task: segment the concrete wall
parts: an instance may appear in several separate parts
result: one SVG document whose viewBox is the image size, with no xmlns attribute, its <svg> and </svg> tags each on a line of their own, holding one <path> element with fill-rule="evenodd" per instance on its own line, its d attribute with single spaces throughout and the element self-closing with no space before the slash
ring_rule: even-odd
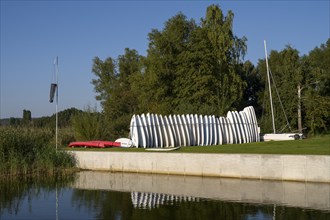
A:
<svg viewBox="0 0 330 220">
<path fill-rule="evenodd" d="M 234 154 L 202 154 L 151 152 L 140 153 L 128 152 L 111 152 L 71 151 L 76 156 L 78 163 L 78 167 L 83 169 L 127 172 L 169 174 L 200 176 L 229 177 L 238 178 L 280 180 L 318 182 L 325 182 L 330 183 L 330 156 L 298 155 Z"/>
<path fill-rule="evenodd" d="M 79 189 L 123 191 L 130 192 L 139 192 L 143 194 L 162 194 L 163 198 L 171 198 L 175 196 L 192 199 L 201 198 L 216 200 L 241 202 L 263 204 L 273 204 L 321 210 L 330 210 L 330 183 L 316 183 L 284 181 L 252 180 L 247 179 L 217 178 L 190 176 L 146 174 L 110 172 L 83 171 L 76 174 L 77 178 L 72 187 Z M 155 196 L 147 196 L 152 199 Z M 170 197 L 165 195 L 171 195 Z"/>
</svg>

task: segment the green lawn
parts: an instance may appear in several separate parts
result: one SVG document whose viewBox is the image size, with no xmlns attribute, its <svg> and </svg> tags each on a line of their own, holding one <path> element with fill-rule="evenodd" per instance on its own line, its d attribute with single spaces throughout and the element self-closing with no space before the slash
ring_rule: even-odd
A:
<svg viewBox="0 0 330 220">
<path fill-rule="evenodd" d="M 178 150 L 167 152 L 169 153 L 173 152 L 174 153 L 233 153 L 256 154 L 287 154 L 310 155 L 330 155 L 330 135 L 325 135 L 302 140 L 284 141 L 277 141 L 253 143 L 243 144 L 227 145 L 207 146 L 199 146 L 183 147 Z M 73 150 L 94 151 L 111 151 L 116 152 L 120 151 L 131 152 L 148 152 L 141 148 L 128 148 L 130 149 L 122 148 L 107 148 L 103 149 L 91 148 L 73 148 Z M 72 148 L 65 148 L 68 150 L 72 150 Z"/>
</svg>

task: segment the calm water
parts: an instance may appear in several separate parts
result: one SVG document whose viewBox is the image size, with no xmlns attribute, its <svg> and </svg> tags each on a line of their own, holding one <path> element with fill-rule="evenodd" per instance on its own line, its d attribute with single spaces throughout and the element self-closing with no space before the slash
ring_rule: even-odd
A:
<svg viewBox="0 0 330 220">
<path fill-rule="evenodd" d="M 0 219 L 144 219 L 253 219 L 330 219 L 330 184 L 301 183 L 229 179 L 192 177 L 159 175 L 130 174 L 86 171 L 64 178 L 53 178 L 25 179 L 8 181 L 0 180 Z"/>
</svg>

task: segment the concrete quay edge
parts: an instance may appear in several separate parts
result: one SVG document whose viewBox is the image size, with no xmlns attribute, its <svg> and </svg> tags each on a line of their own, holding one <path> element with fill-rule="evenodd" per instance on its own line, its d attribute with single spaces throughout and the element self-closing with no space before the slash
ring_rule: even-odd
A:
<svg viewBox="0 0 330 220">
<path fill-rule="evenodd" d="M 286 155 L 264 154 L 208 154 L 151 152 L 104 152 L 82 151 L 69 151 L 76 157 L 78 168 L 88 170 L 99 170 L 115 172 L 145 173 L 158 174 L 196 176 L 237 178 L 248 179 L 273 180 L 309 182 L 317 182 L 330 183 L 330 156 L 324 155 Z"/>
</svg>

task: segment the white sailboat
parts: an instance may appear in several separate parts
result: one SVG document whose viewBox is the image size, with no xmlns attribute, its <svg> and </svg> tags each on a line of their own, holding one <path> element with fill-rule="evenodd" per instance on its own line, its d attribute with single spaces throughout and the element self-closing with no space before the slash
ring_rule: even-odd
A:
<svg viewBox="0 0 330 220">
<path fill-rule="evenodd" d="M 266 41 L 264 40 L 265 57 L 266 63 L 267 73 L 267 77 L 269 89 L 270 105 L 271 109 L 272 121 L 273 129 L 273 133 L 269 134 L 260 134 L 260 137 L 262 141 L 272 141 L 291 140 L 295 140 L 304 138 L 302 133 L 278 133 L 276 132 L 275 123 L 273 106 L 272 99 L 272 94 L 270 82 L 270 74 L 268 62 L 268 58 L 266 46 Z"/>
</svg>

